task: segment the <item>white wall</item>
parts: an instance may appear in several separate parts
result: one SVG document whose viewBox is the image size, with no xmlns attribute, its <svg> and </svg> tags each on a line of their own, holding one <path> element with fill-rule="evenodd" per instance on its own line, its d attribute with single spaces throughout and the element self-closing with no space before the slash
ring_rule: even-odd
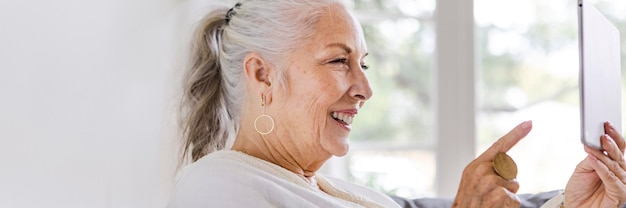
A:
<svg viewBox="0 0 626 208">
<path fill-rule="evenodd" d="M 180 50 L 180 2 L 173 0 L 60 0 L 56 1 L 34 0 L 1 0 L 0 5 L 0 207 L 163 207 L 173 183 L 176 131 L 174 111 L 176 110 L 179 73 L 176 60 Z"/>
</svg>

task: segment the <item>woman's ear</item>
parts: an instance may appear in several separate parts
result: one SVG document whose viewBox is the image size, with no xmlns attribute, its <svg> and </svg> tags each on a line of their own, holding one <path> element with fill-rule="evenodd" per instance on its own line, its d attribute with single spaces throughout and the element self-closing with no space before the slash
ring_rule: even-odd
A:
<svg viewBox="0 0 626 208">
<path fill-rule="evenodd" d="M 272 65 L 264 59 L 261 55 L 257 53 L 251 52 L 246 55 L 243 65 L 248 83 L 252 86 L 259 96 L 265 96 L 271 87 L 272 85 L 270 75 L 273 69 Z"/>
</svg>

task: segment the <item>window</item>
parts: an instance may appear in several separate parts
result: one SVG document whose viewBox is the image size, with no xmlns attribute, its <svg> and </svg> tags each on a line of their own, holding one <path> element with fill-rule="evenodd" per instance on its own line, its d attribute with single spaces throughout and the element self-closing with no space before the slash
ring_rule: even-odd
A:
<svg viewBox="0 0 626 208">
<path fill-rule="evenodd" d="M 355 0 L 355 15 L 360 19 L 370 54 L 366 60 L 371 69 L 366 72 L 374 90 L 374 95 L 365 105 L 355 122 L 351 138 L 351 150 L 346 159 L 348 178 L 356 183 L 365 184 L 388 193 L 409 197 L 426 196 L 434 196 L 435 168 L 434 113 L 432 105 L 432 71 L 435 42 L 435 28 L 431 17 L 436 3 L 432 0 L 419 1 L 411 0 Z"/>
<path fill-rule="evenodd" d="M 474 10 L 476 25 L 476 37 L 474 46 L 478 52 L 476 74 L 476 155 L 480 154 L 493 142 L 517 124 L 526 120 L 534 120 L 534 128 L 531 134 L 510 151 L 520 168 L 518 179 L 521 184 L 520 193 L 533 193 L 564 188 L 577 163 L 585 157 L 579 137 L 577 11 L 576 2 L 563 0 L 549 1 L 476 0 Z M 432 51 L 436 46 L 427 44 L 432 40 L 434 22 L 430 16 L 434 11 L 435 2 L 425 3 L 421 1 L 388 1 L 383 4 L 363 0 L 356 3 L 356 13 L 379 14 L 387 11 L 389 15 L 372 15 L 367 18 L 361 18 L 364 28 L 371 31 L 365 33 L 371 51 L 392 50 L 372 59 L 374 70 L 389 71 L 405 77 L 401 80 L 414 79 L 414 89 L 403 89 L 401 83 L 383 83 L 394 77 L 377 71 L 368 73 L 377 92 L 363 112 L 369 114 L 372 107 L 378 113 L 386 111 L 374 106 L 387 102 L 401 105 L 404 101 L 413 99 L 416 92 L 427 92 L 430 99 L 441 94 L 440 89 L 433 89 L 431 82 L 433 71 L 447 70 L 433 66 Z M 404 110 L 404 116 L 414 115 L 410 111 L 421 111 L 410 123 L 415 129 L 411 131 L 403 131 L 401 126 L 393 125 L 390 120 L 379 119 L 378 124 L 393 132 L 385 136 L 390 131 L 384 131 L 377 143 L 365 135 L 354 133 L 354 145 L 348 158 L 349 173 L 353 180 L 393 194 L 410 197 L 431 196 L 450 196 L 450 191 L 443 193 L 434 187 L 433 181 L 441 180 L 443 173 L 437 173 L 435 166 L 447 166 L 435 157 L 437 141 L 442 139 L 433 133 L 438 115 L 433 114 L 433 106 L 417 98 L 415 103 L 423 102 L 408 109 L 388 107 Z M 616 8 L 624 8 L 623 2 L 605 0 L 592 2 L 622 31 L 626 31 L 626 16 Z M 396 27 L 390 39 L 386 40 L 379 34 L 392 29 L 389 25 L 401 25 L 404 20 L 397 16 L 415 16 L 418 23 L 410 40 L 403 39 L 403 35 L 411 29 Z M 413 66 L 402 65 L 407 56 L 397 56 L 404 51 L 393 46 L 398 40 L 406 47 L 413 47 L 414 53 L 406 53 L 420 63 Z M 400 9 L 409 6 L 424 6 L 420 13 L 407 13 Z M 358 129 L 377 129 L 366 124 L 358 123 Z M 409 140 L 400 139 L 407 132 L 412 135 Z M 449 22 L 441 22 L 439 27 L 450 27 Z M 379 40 L 388 41 L 391 45 L 379 45 Z M 385 61 L 395 64 L 376 66 Z M 626 38 L 622 37 L 622 47 L 626 47 Z M 372 34 L 371 30 L 378 30 L 382 32 Z M 393 95 L 403 95 L 403 100 Z M 399 67 L 399 69 L 387 68 L 389 66 Z M 359 3 L 369 5 L 359 7 Z"/>
<path fill-rule="evenodd" d="M 477 44 L 480 54 L 479 110 L 477 118 L 477 152 L 481 152 L 500 136 L 518 123 L 525 120 L 533 120 L 534 128 L 530 135 L 512 149 L 510 154 L 518 164 L 519 170 L 520 193 L 532 193 L 564 188 L 575 167 L 586 155 L 580 142 L 578 86 L 578 50 L 577 1 L 561 0 L 547 1 L 475 0 L 475 17 L 478 35 Z M 616 1 L 597 1 L 595 5 L 624 32 L 626 16 L 616 10 L 622 2 Z"/>
</svg>

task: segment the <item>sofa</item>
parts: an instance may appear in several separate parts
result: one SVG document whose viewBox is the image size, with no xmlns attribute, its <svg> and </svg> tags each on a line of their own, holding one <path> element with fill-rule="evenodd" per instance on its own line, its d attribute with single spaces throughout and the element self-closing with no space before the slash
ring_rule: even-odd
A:
<svg viewBox="0 0 626 208">
<path fill-rule="evenodd" d="M 430 198 L 408 199 L 404 198 L 395 196 L 391 196 L 393 200 L 397 202 L 402 208 L 451 208 L 454 199 L 444 198 Z M 547 201 L 558 194 L 559 194 L 559 190 L 554 190 L 556 191 L 543 192 L 535 194 L 520 194 L 518 195 L 521 201 L 521 208 L 538 208 Z M 622 208 L 626 208 L 625 204 Z"/>
</svg>

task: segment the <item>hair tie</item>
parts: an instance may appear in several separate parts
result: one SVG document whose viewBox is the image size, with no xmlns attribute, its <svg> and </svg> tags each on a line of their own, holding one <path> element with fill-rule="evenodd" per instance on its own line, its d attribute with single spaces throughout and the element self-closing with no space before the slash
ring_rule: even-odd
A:
<svg viewBox="0 0 626 208">
<path fill-rule="evenodd" d="M 234 4 L 236 5 L 235 6 L 229 9 L 226 14 L 225 19 L 226 24 L 230 24 L 229 23 L 233 15 L 236 14 L 236 10 L 235 12 L 234 9 L 239 9 L 242 4 L 242 3 L 237 2 L 239 3 Z"/>
</svg>

